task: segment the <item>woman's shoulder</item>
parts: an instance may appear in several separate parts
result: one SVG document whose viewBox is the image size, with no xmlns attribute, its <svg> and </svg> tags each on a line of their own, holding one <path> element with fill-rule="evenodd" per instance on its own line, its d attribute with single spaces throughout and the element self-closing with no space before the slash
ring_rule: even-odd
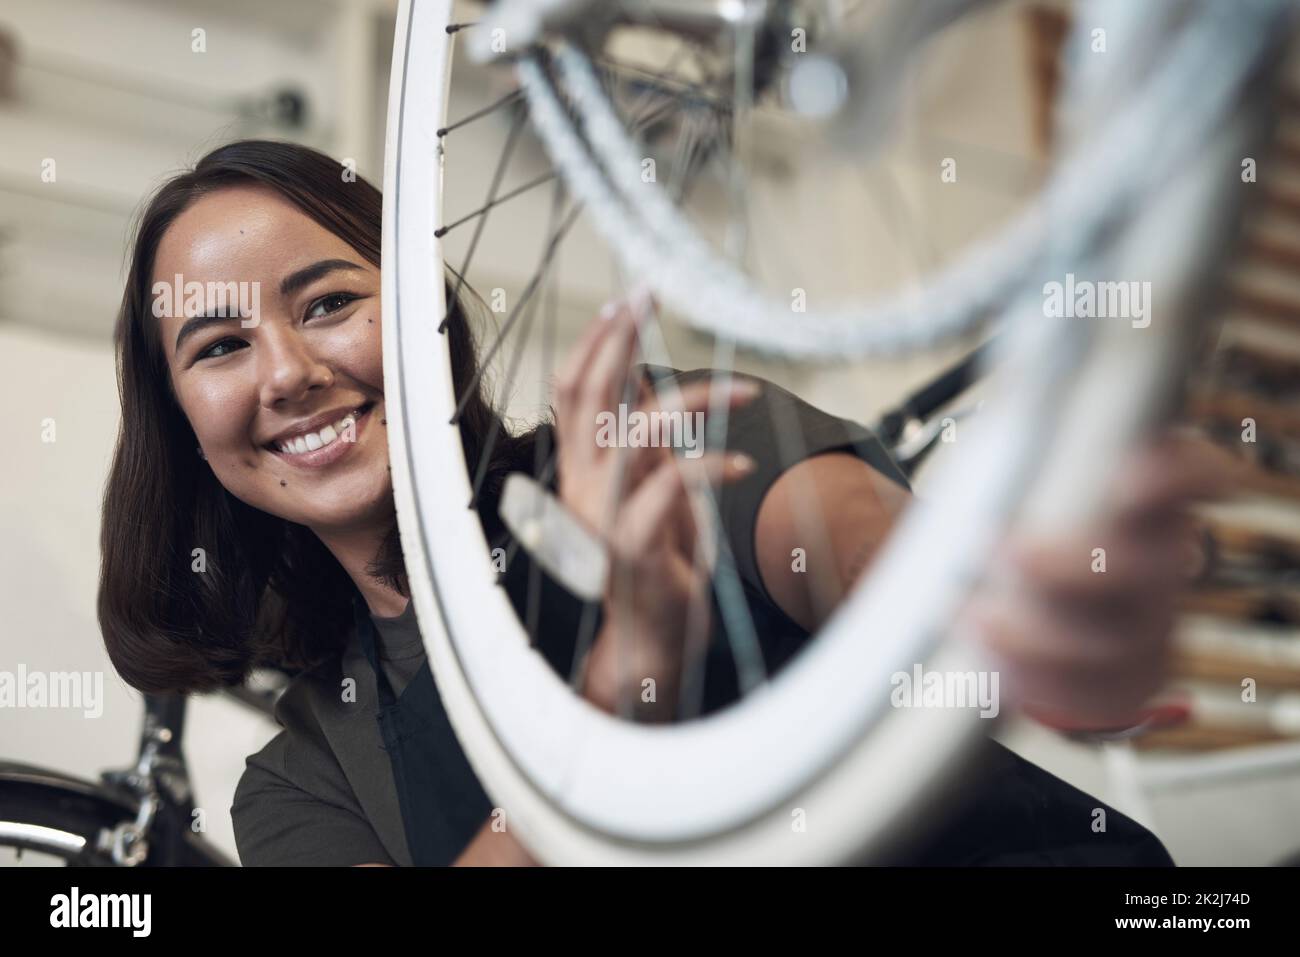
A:
<svg viewBox="0 0 1300 957">
<path fill-rule="evenodd" d="M 273 709 L 274 719 L 281 729 L 262 749 L 246 758 L 245 773 L 239 788 L 245 790 L 274 777 L 308 788 L 332 790 L 338 778 L 340 761 L 334 751 L 347 743 L 339 733 L 360 716 L 369 692 L 360 690 L 365 659 L 353 634 L 344 649 L 294 676 L 277 699 Z"/>
<path fill-rule="evenodd" d="M 281 730 L 257 752 L 248 756 L 230 810 L 242 864 L 329 864 L 392 861 L 392 855 L 376 834 L 345 770 L 347 756 L 338 750 L 356 746 L 357 734 L 350 722 L 365 710 L 358 702 L 355 679 L 347 677 L 351 655 L 347 651 L 295 676 L 276 702 L 274 713 Z"/>
<path fill-rule="evenodd" d="M 293 672 L 276 701 L 273 710 L 274 719 L 281 725 L 312 713 L 318 700 L 322 697 L 325 688 L 338 680 L 342 667 L 342 662 L 347 653 L 346 649 L 317 660 L 306 667 Z"/>
<path fill-rule="evenodd" d="M 327 744 L 322 727 L 332 709 L 330 689 L 341 685 L 342 657 L 333 657 L 293 677 L 277 699 L 273 709 L 274 721 L 282 728 L 263 748 L 246 759 L 245 779 L 241 779 L 241 789 L 249 777 L 256 778 L 258 770 L 288 777 L 291 752 L 306 747 L 318 747 Z"/>
</svg>

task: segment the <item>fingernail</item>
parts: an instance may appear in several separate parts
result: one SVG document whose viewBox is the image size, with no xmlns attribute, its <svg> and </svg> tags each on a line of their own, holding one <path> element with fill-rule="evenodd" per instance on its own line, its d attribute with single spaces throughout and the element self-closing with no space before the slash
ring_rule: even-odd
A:
<svg viewBox="0 0 1300 957">
<path fill-rule="evenodd" d="M 732 468 L 744 474 L 748 474 L 754 471 L 757 464 L 753 458 L 745 453 L 735 453 L 731 456 L 730 461 Z"/>
<path fill-rule="evenodd" d="M 639 319 L 647 315 L 653 310 L 654 300 L 650 287 L 645 284 L 639 284 L 629 293 L 628 303 L 634 316 Z"/>
<path fill-rule="evenodd" d="M 600 319 L 606 321 L 612 320 L 618 314 L 621 304 L 617 301 L 609 301 L 601 308 L 598 314 Z"/>
</svg>

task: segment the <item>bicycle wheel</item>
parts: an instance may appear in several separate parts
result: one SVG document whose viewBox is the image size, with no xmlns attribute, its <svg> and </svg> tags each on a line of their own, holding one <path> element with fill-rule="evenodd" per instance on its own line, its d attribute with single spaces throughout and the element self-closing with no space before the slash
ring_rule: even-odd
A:
<svg viewBox="0 0 1300 957">
<path fill-rule="evenodd" d="M 164 814 L 148 833 L 144 853 L 131 854 L 120 845 L 115 856 L 114 837 L 137 819 L 138 803 L 105 787 L 45 769 L 8 762 L 0 762 L 0 847 L 13 853 L 4 855 L 4 864 L 86 866 L 229 866 L 233 864 L 225 855 L 188 831 L 188 820 L 175 821 Z"/>
<path fill-rule="evenodd" d="M 17 862 L 32 854 L 70 865 L 93 866 L 112 866 L 111 858 L 98 849 L 99 835 L 114 828 L 119 821 L 133 819 L 134 813 L 125 803 L 113 800 L 91 784 L 48 774 L 38 769 L 7 764 L 0 768 L 0 845 L 15 849 Z"/>
<path fill-rule="evenodd" d="M 942 286 L 955 300 L 933 322 L 900 309 L 848 308 L 791 333 L 746 267 L 747 244 L 734 227 L 710 246 L 681 215 L 701 153 L 719 157 L 736 218 L 753 212 L 753 179 L 737 188 L 742 121 L 763 91 L 779 86 L 780 60 L 763 41 L 768 20 L 713 24 L 703 47 L 723 34 L 733 63 L 722 104 L 733 125 L 700 150 L 698 125 L 682 104 L 701 94 L 700 71 L 672 95 L 652 96 L 653 87 L 630 80 L 631 109 L 615 110 L 626 71 L 602 76 L 590 65 L 609 51 L 612 24 L 593 29 L 587 3 L 501 4 L 493 10 L 522 20 L 484 19 L 469 30 L 502 29 L 524 92 L 507 91 L 500 104 L 529 103 L 531 120 L 556 169 L 503 194 L 501 174 L 521 136 L 522 114 L 516 112 L 483 208 L 460 218 L 449 212 L 456 130 L 490 109 L 449 120 L 455 38 L 462 30 L 448 0 L 400 5 L 394 49 L 384 191 L 384 360 L 393 482 L 412 595 L 442 697 L 475 771 L 538 858 L 557 863 L 819 863 L 879 858 L 910 834 L 985 726 L 971 710 L 889 707 L 890 676 L 916 665 L 944 673 L 978 673 L 989 665 L 951 634 L 951 621 L 1000 533 L 1011 523 L 1046 526 L 1084 516 L 1097 503 L 1107 464 L 1147 428 L 1177 382 L 1181 354 L 1198 331 L 1197 295 L 1225 250 L 1215 238 L 1235 210 L 1224 180 L 1259 130 L 1260 110 L 1240 107 L 1267 56 L 1266 26 L 1277 19 L 1278 4 L 1261 4 L 1232 34 L 1236 67 L 1208 76 L 1199 126 L 1156 110 L 1165 100 L 1153 95 L 1136 118 L 1178 130 L 1172 142 L 1199 144 L 1195 162 L 1157 153 L 1130 181 L 1089 183 L 1106 165 L 1093 155 L 1065 172 L 1034 215 L 1042 218 L 1083 184 L 1104 191 L 1103 216 L 1061 236 L 1042 232 L 1028 266 L 1025 236 L 1004 240 L 995 282 Z M 997 301 L 1006 339 L 998 387 L 965 441 L 960 467 L 941 470 L 896 527 L 871 571 L 791 665 L 709 718 L 650 728 L 612 718 L 579 699 L 530 646 L 524 626 L 499 585 L 482 529 L 471 509 L 480 463 L 464 461 L 447 342 L 436 322 L 447 307 L 439 263 L 472 259 L 487 211 L 548 182 L 561 184 L 552 201 L 540 264 L 487 353 L 491 360 L 512 328 L 523 338 L 557 255 L 583 207 L 616 253 L 625 278 L 648 279 L 666 301 L 697 321 L 708 315 L 714 366 L 731 367 L 739 341 L 782 357 L 927 345 L 977 327 Z M 1149 329 L 1044 320 L 1039 284 L 1045 266 L 1050 272 L 1150 277 L 1167 296 L 1168 319 Z M 657 124 L 676 137 L 675 182 L 629 184 L 628 162 L 643 170 L 648 156 L 628 152 L 629 132 Z M 1200 4 L 1199 19 L 1152 82 L 1181 77 L 1218 21 Z M 685 28 L 663 21 L 664 4 L 615 4 L 636 29 L 680 40 Z M 1105 103 L 1117 90 L 1084 77 L 1075 85 L 1076 107 Z M 448 254 L 448 231 L 468 221 L 477 224 L 462 258 Z M 667 327 L 647 345 L 650 361 L 670 365 Z M 1161 187 L 1137 208 L 1126 203 L 1162 176 Z M 515 388 L 522 344 L 512 359 L 506 387 Z M 688 37 L 691 58 L 700 48 L 695 24 Z M 981 4 L 943 3 L 951 13 Z M 511 47 L 510 29 L 528 42 Z"/>
</svg>

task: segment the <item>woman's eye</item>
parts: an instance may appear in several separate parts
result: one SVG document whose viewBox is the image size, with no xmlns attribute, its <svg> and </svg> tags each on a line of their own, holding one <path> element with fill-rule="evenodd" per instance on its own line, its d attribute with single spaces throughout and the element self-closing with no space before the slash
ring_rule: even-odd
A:
<svg viewBox="0 0 1300 957">
<path fill-rule="evenodd" d="M 358 297 L 344 293 L 335 293 L 323 297 L 312 304 L 308 311 L 306 319 L 316 318 L 336 312 Z"/>
<path fill-rule="evenodd" d="M 226 339 L 220 340 L 201 352 L 197 357 L 198 360 L 209 358 L 221 357 L 248 345 L 241 340 L 230 338 Z M 229 351 L 221 352 L 222 347 L 227 347 Z"/>
</svg>

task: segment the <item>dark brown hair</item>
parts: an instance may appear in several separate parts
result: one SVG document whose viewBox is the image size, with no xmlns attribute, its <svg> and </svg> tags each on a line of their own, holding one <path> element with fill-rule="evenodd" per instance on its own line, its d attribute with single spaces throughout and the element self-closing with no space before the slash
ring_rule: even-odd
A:
<svg viewBox="0 0 1300 957">
<path fill-rule="evenodd" d="M 174 395 L 149 293 L 155 255 L 163 234 L 182 212 L 201 197 L 231 186 L 256 185 L 272 188 L 378 268 L 380 264 L 381 192 L 360 177 L 345 182 L 342 165 L 320 152 L 296 144 L 251 140 L 232 143 L 206 154 L 193 169 L 168 180 L 152 197 L 136 225 L 124 294 L 114 331 L 122 419 L 103 500 L 98 618 L 110 659 L 127 684 L 146 692 L 201 692 L 243 682 L 252 668 L 269 663 L 300 670 L 340 653 L 351 631 L 353 582 L 311 530 L 251 507 L 229 494 L 197 453 L 197 440 Z M 467 462 L 477 463 L 488 430 L 500 429 L 478 505 L 488 533 L 495 533 L 495 499 L 506 473 L 531 461 L 533 435 L 513 436 L 501 423 L 479 387 L 459 420 Z M 475 338 L 463 302 L 448 285 L 448 335 L 455 388 L 460 395 L 475 382 L 478 366 Z M 368 572 L 404 594 L 409 594 L 395 519 Z M 206 571 L 195 573 L 193 550 L 203 548 Z"/>
</svg>

